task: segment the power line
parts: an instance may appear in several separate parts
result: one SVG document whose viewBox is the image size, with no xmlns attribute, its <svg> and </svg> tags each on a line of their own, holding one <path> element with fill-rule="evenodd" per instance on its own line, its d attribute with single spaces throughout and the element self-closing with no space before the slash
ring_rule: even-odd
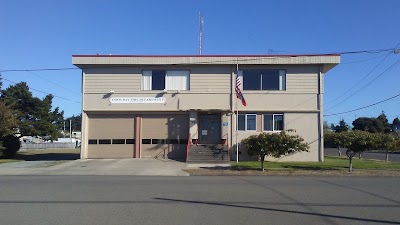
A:
<svg viewBox="0 0 400 225">
<path fill-rule="evenodd" d="M 369 77 L 370 74 L 378 68 L 378 66 L 380 66 L 387 58 L 390 54 L 389 52 L 388 54 L 386 54 L 385 58 L 384 58 L 371 70 L 358 82 L 350 88 L 344 93 L 340 95 L 336 98 L 326 103 L 327 104 L 329 104 L 333 102 L 342 97 L 348 93 L 352 90 L 368 77 Z"/>
<path fill-rule="evenodd" d="M 0 72 L 23 72 L 46 71 L 55 71 L 72 70 L 77 70 L 80 68 L 72 67 L 68 67 L 64 68 L 47 68 L 31 69 L 14 69 L 4 70 L 0 70 Z"/>
<path fill-rule="evenodd" d="M 51 94 L 52 93 L 48 93 L 37 89 L 35 89 L 31 87 L 28 87 L 33 90 L 44 94 L 51 95 L 58 98 L 65 100 L 70 101 L 81 104 L 81 102 L 76 101 L 63 97 Z M 1 80 L 4 80 L 14 84 L 19 84 L 6 78 L 2 77 Z"/>
<path fill-rule="evenodd" d="M 387 55 L 385 54 L 380 55 L 375 57 L 373 57 L 366 59 L 353 61 L 345 62 L 341 62 L 340 65 L 344 65 L 351 64 L 359 63 L 368 61 L 379 58 Z"/>
<path fill-rule="evenodd" d="M 394 96 L 388 98 L 372 104 L 366 106 L 351 110 L 343 112 L 331 114 L 325 115 L 326 116 L 332 116 L 344 114 L 356 111 L 367 108 L 377 105 L 390 100 L 396 98 L 400 96 L 400 94 L 398 94 Z"/>
<path fill-rule="evenodd" d="M 397 61 L 384 71 L 381 73 L 376 77 L 368 83 L 352 94 L 346 98 L 329 108 L 327 110 L 331 109 L 340 104 L 344 102 L 356 94 L 363 90 L 370 85 L 377 79 L 380 77 L 395 66 L 400 62 L 400 60 Z"/>
<path fill-rule="evenodd" d="M 192 65 L 222 63 L 230 63 L 235 64 L 239 62 L 254 61 L 254 60 L 265 59 L 293 58 L 301 57 L 301 53 L 297 55 L 276 55 L 266 56 L 260 57 L 254 54 L 254 58 L 247 58 L 245 59 L 238 57 L 236 59 L 226 60 L 215 60 L 205 61 L 193 63 L 170 63 L 173 65 Z M 365 50 L 356 51 L 338 52 L 327 53 L 313 54 L 309 53 L 303 55 L 310 55 L 327 56 L 334 55 L 359 54 L 364 53 L 373 54 L 377 54 L 383 52 L 395 53 L 395 48 L 391 48 L 387 49 Z M 72 67 L 66 67 L 64 68 L 50 68 L 28 69 L 18 69 L 0 70 L 0 72 L 25 72 L 46 71 L 52 71 L 75 70 L 80 70 L 80 68 Z M 85 69 L 100 68 L 112 68 L 121 67 L 121 65 L 115 65 L 113 66 L 109 66 L 101 67 L 97 66 L 91 67 L 85 67 Z M 208 56 L 213 58 L 213 55 Z M 214 56 L 218 58 L 218 55 Z"/>
<path fill-rule="evenodd" d="M 358 82 L 349 89 L 347 91 L 336 98 L 335 99 L 328 102 L 325 104 L 328 104 L 335 101 L 348 93 L 352 90 L 368 77 L 376 69 L 388 58 L 391 53 L 393 53 L 400 44 L 400 41 L 392 50 L 392 52 L 390 52 L 387 54 L 385 56 L 372 70 L 368 73 Z M 381 73 L 378 77 L 382 75 Z M 350 96 L 350 97 L 354 95 L 354 94 Z M 342 101 L 342 102 L 346 100 L 346 99 Z M 341 102 L 337 103 L 340 104 Z M 347 100 L 349 98 L 348 96 Z M 361 88 L 362 89 L 365 87 Z M 332 108 L 335 106 L 331 107 Z M 368 83 L 367 85 L 369 85 Z"/>
<path fill-rule="evenodd" d="M 50 83 L 66 90 L 72 93 L 76 94 L 81 95 L 81 93 L 78 93 L 69 89 L 49 80 L 31 71 L 27 71 L 27 72 L 32 74 Z"/>
</svg>

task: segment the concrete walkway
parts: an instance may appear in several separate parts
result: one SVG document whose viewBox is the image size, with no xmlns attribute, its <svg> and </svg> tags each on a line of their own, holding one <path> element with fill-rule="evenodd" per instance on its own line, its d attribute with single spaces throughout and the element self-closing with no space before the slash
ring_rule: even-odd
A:
<svg viewBox="0 0 400 225">
<path fill-rule="evenodd" d="M 51 165 L 49 161 L 29 161 L 9 163 L 0 164 L 0 175 L 130 175 L 163 176 L 189 176 L 188 172 L 184 172 L 183 169 L 197 167 L 202 167 L 205 165 L 192 165 L 171 160 L 161 160 L 150 158 L 145 158 L 143 159 L 93 159 L 75 160 L 55 165 Z"/>
</svg>

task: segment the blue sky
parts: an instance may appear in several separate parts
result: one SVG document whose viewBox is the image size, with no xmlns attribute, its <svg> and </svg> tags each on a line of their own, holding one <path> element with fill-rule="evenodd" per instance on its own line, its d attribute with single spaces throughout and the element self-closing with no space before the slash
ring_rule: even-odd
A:
<svg viewBox="0 0 400 225">
<path fill-rule="evenodd" d="M 15 69 L 58 68 L 71 67 L 71 54 L 198 54 L 198 12 L 201 11 L 204 17 L 203 54 L 258 54 L 323 53 L 392 48 L 400 42 L 400 30 L 398 30 L 400 1 L 395 0 L 375 1 L 360 0 L 302 1 L 233 0 L 227 1 L 172 0 L 166 1 L 141 0 L 131 1 L 80 0 L 58 1 L 48 0 L 28 1 L 12 1 L 0 0 L 1 13 L 0 18 L 0 70 Z M 398 64 L 375 80 L 369 87 L 329 110 L 352 92 L 330 103 L 357 83 L 354 92 L 373 79 L 400 59 L 400 55 L 390 54 L 363 82 L 359 81 L 382 61 L 387 53 L 383 52 L 376 54 L 362 54 L 342 55 L 341 64 L 326 74 L 325 87 L 325 114 L 341 112 L 368 105 L 400 93 L 400 65 Z M 65 71 L 15 72 L 2 73 L 2 77 L 16 82 L 25 81 L 30 87 L 72 100 L 72 101 L 55 98 L 53 105 L 58 106 L 69 116 L 80 113 L 81 105 L 75 102 L 81 100 L 81 73 L 78 69 Z M 324 118 L 329 122 L 336 122 L 343 117 L 350 124 L 357 116 L 378 116 L 382 110 L 387 114 L 390 122 L 400 114 L 400 97 L 385 103 L 352 113 Z M 35 96 L 44 97 L 42 93 L 33 91 Z M 3 81 L 5 88 L 9 85 L 8 81 Z"/>
</svg>

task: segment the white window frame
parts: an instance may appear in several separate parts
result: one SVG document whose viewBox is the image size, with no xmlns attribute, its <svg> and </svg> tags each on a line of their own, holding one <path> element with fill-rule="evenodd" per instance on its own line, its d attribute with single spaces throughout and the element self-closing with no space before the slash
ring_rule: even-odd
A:
<svg viewBox="0 0 400 225">
<path fill-rule="evenodd" d="M 165 70 L 165 83 L 164 90 L 175 91 L 189 91 L 190 89 L 190 71 L 188 70 Z M 152 90 L 152 71 L 154 70 L 144 70 L 142 71 L 141 82 L 141 90 L 144 91 L 160 91 L 158 90 Z M 173 88 L 169 88 L 170 84 L 169 86 L 167 81 L 172 79 L 168 79 L 168 76 L 172 77 L 176 77 L 180 76 L 181 75 L 185 76 L 186 79 L 185 84 L 181 83 L 182 87 Z M 183 85 L 186 85 L 186 88 L 183 88 Z"/>
<path fill-rule="evenodd" d="M 246 114 L 240 113 L 237 115 L 244 115 L 245 117 L 245 130 L 240 130 L 238 129 L 239 127 L 239 121 L 237 121 L 237 129 L 239 131 L 257 131 L 257 114 L 251 114 L 253 113 Z M 256 116 L 255 117 L 255 124 L 256 126 L 254 130 L 248 130 L 247 127 L 247 119 L 248 115 Z"/>
<path fill-rule="evenodd" d="M 285 128 L 285 122 L 284 124 L 285 118 L 284 113 L 265 113 L 263 114 L 262 115 L 262 131 L 267 132 L 280 132 L 284 130 Z M 272 130 L 265 130 L 264 127 L 265 120 L 264 119 L 264 115 L 272 115 L 272 122 L 273 122 L 272 126 Z M 275 116 L 282 116 L 283 118 L 283 129 L 281 130 L 275 130 Z"/>
<path fill-rule="evenodd" d="M 165 83 L 165 88 L 166 90 L 177 91 L 186 91 L 190 90 L 190 71 L 188 70 L 166 70 Z M 182 86 L 182 87 L 179 87 L 175 88 L 175 87 L 180 85 L 170 85 L 168 81 L 170 76 L 171 80 L 174 76 L 176 80 L 179 77 L 183 78 L 183 76 L 186 80 L 184 82 L 180 81 Z M 174 87 L 170 88 L 170 86 L 176 86 Z M 187 86 L 185 87 L 183 87 L 183 85 Z"/>
</svg>

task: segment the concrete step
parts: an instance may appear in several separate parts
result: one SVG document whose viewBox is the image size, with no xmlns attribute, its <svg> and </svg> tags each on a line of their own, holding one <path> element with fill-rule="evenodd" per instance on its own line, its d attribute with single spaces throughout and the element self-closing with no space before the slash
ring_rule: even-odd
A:
<svg viewBox="0 0 400 225">
<path fill-rule="evenodd" d="M 228 147 L 225 145 L 213 145 L 209 144 L 211 145 L 191 145 L 187 161 L 189 163 L 204 163 L 211 162 L 215 163 L 226 162 L 226 163 L 230 161 L 228 154 Z"/>
</svg>

